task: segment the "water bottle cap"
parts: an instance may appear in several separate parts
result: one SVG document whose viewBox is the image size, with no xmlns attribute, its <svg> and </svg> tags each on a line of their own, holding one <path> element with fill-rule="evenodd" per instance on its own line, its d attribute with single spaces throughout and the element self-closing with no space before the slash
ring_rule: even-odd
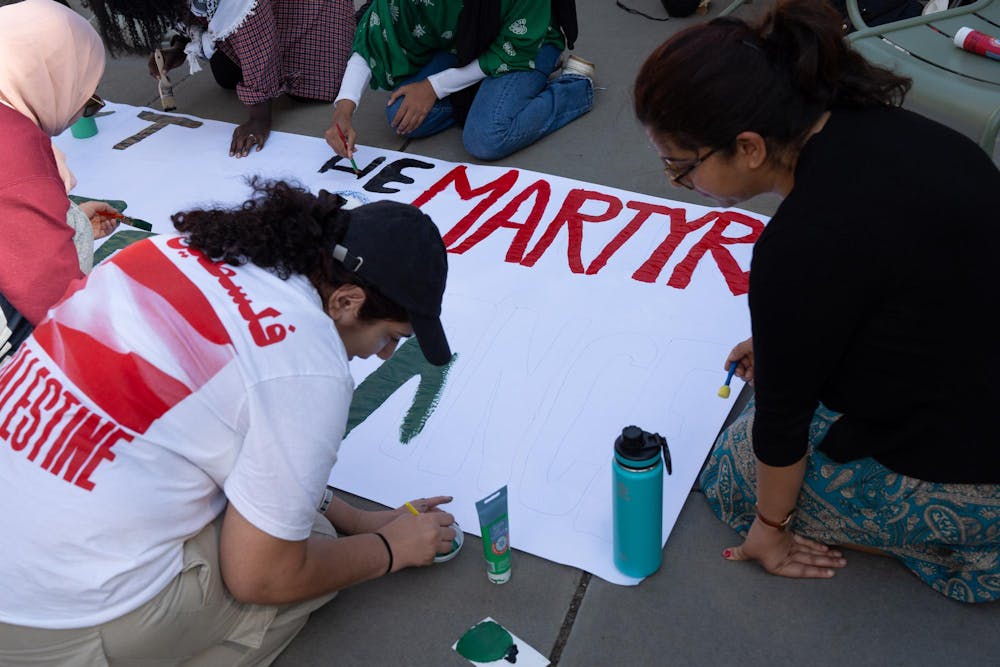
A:
<svg viewBox="0 0 1000 667">
<path fill-rule="evenodd" d="M 665 439 L 657 434 L 648 433 L 636 426 L 631 425 L 624 428 L 620 437 L 615 440 L 615 452 L 620 459 L 637 462 L 641 462 L 645 465 L 652 465 L 660 456 L 662 450 L 667 457 Z"/>
<path fill-rule="evenodd" d="M 622 435 L 623 445 L 628 448 L 641 448 L 643 445 L 643 430 L 634 425 L 626 426 L 622 431 Z"/>
</svg>

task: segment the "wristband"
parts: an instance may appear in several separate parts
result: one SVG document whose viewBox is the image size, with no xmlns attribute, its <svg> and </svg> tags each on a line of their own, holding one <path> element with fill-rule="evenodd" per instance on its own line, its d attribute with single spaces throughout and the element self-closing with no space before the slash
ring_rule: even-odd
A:
<svg viewBox="0 0 1000 667">
<path fill-rule="evenodd" d="M 790 511 L 783 520 L 779 522 L 775 522 L 768 519 L 760 512 L 759 507 L 755 506 L 756 514 L 757 518 L 764 524 L 770 527 L 780 530 L 786 531 L 796 512 L 795 507 Z"/>
<path fill-rule="evenodd" d="M 323 499 L 318 508 L 318 513 L 325 513 L 331 503 L 334 496 L 334 488 L 328 485 L 325 490 L 324 494 Z"/>
<path fill-rule="evenodd" d="M 390 573 L 392 569 L 394 561 L 393 553 L 388 541 L 381 533 L 375 532 L 374 534 L 379 537 L 385 546 L 386 550 L 388 554 L 389 562 L 385 574 Z"/>
</svg>

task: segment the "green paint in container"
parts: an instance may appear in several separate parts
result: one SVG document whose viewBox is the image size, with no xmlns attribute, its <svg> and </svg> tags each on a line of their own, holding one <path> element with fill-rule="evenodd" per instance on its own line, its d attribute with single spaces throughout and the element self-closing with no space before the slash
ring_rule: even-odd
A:
<svg viewBox="0 0 1000 667">
<path fill-rule="evenodd" d="M 455 532 L 455 537 L 452 541 L 452 548 L 449 552 L 435 556 L 433 560 L 434 563 L 441 563 L 449 561 L 457 555 L 461 548 L 464 542 L 464 534 L 458 523 L 454 522 L 450 526 Z"/>
<path fill-rule="evenodd" d="M 70 126 L 71 135 L 78 139 L 83 139 L 95 136 L 98 132 L 96 121 L 95 117 L 82 117 Z"/>
<path fill-rule="evenodd" d="M 511 560 L 509 536 L 507 490 L 506 484 L 499 490 L 476 502 L 484 553 L 487 563 L 487 576 L 492 583 L 501 584 L 507 582 L 511 575 Z"/>
<path fill-rule="evenodd" d="M 464 534 L 457 522 L 453 522 L 449 527 L 455 532 L 455 536 L 452 541 L 452 547 L 450 551 L 446 553 L 436 555 L 433 560 L 434 563 L 442 563 L 452 559 L 457 555 L 464 542 Z M 420 512 L 409 502 L 405 502 L 404 505 L 413 516 L 419 516 Z"/>
</svg>

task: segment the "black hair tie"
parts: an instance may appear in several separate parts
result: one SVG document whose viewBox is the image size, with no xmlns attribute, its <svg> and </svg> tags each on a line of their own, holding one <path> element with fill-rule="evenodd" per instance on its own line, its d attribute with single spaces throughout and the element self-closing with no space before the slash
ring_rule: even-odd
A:
<svg viewBox="0 0 1000 667">
<path fill-rule="evenodd" d="M 392 550 L 386 538 L 379 532 L 373 533 L 380 538 L 384 545 L 386 549 L 388 555 L 389 561 L 385 574 L 391 573 L 394 562 L 394 558 Z"/>
</svg>

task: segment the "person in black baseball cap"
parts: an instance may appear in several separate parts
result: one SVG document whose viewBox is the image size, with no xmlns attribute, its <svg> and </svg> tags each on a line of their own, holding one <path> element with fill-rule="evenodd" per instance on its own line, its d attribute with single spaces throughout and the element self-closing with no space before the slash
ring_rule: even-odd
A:
<svg viewBox="0 0 1000 667">
<path fill-rule="evenodd" d="M 440 320 L 441 306 L 447 275 L 447 256 L 439 231 L 430 218 L 415 206 L 391 201 L 379 201 L 348 211 L 349 223 L 344 239 L 332 248 L 333 257 L 346 268 L 404 309 L 422 351 L 429 362 L 436 365 L 447 365 L 452 355 Z"/>
<path fill-rule="evenodd" d="M 0 398 L 0 423 L 18 416 L 24 429 L 39 433 L 38 447 L 59 447 L 71 431 L 80 450 L 100 452 L 88 466 L 70 466 L 55 476 L 0 432 L 0 505 L 20 510 L 0 513 L 0 532 L 16 540 L 26 556 L 0 566 L 0 589 L 18 594 L 0 596 L 0 644 L 13 646 L 3 664 L 82 664 L 171 659 L 224 655 L 257 664 L 272 660 L 302 627 L 307 616 L 341 589 L 409 567 L 429 565 L 454 549 L 455 518 L 442 508 L 452 497 L 432 494 L 392 510 L 364 511 L 339 498 L 328 484 L 348 422 L 355 387 L 351 357 L 391 358 L 400 339 L 414 334 L 428 361 L 444 366 L 452 357 L 439 317 L 447 275 L 446 250 L 435 224 L 415 206 L 378 202 L 346 211 L 344 198 L 322 191 L 317 195 L 290 183 L 254 181 L 252 198 L 235 206 L 181 211 L 171 217 L 178 234 L 161 234 L 116 251 L 51 310 L 4 368 L 5 392 Z M 73 419 L 56 410 L 25 410 L 23 405 L 48 399 L 36 390 L 43 382 L 72 401 Z M 232 627 L 255 627 L 256 645 L 233 649 Z M 107 641 L 79 641 L 67 648 L 66 632 Z M 52 589 L 52 572 L 70 588 Z M 75 428 L 86 419 L 102 428 Z M 147 623 L 150 608 L 163 622 Z M 97 354 L 101 364 L 80 364 Z"/>
</svg>

